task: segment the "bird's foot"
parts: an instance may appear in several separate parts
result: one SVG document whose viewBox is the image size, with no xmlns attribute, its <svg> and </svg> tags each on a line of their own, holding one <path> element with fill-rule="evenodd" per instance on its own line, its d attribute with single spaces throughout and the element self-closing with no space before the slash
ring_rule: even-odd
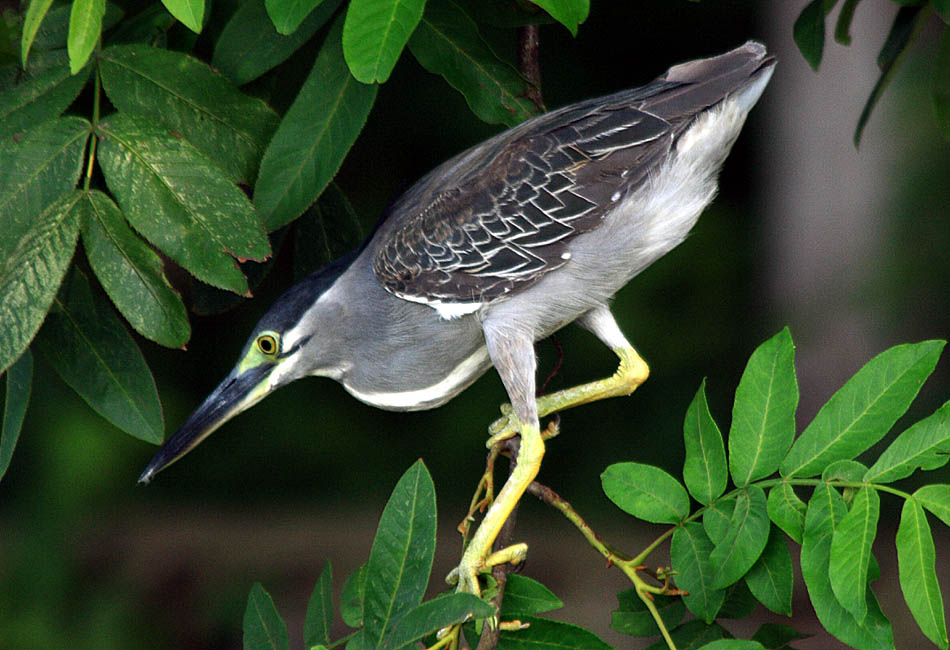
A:
<svg viewBox="0 0 950 650">
<path fill-rule="evenodd" d="M 479 574 L 489 572 L 492 567 L 502 564 L 510 563 L 516 566 L 521 564 L 526 560 L 528 546 L 524 543 L 517 543 L 495 552 L 482 558 L 466 553 L 463 557 L 460 565 L 451 571 L 446 578 L 446 582 L 451 585 L 456 585 L 457 593 L 470 593 L 477 596 L 481 596 L 481 591 L 478 578 Z"/>
<path fill-rule="evenodd" d="M 489 428 L 489 433 L 492 434 L 486 443 L 486 447 L 491 448 L 502 444 L 516 435 L 520 435 L 521 425 L 517 419 L 510 411 L 510 405 L 506 404 L 502 405 L 503 414 L 507 405 L 509 413 L 495 421 Z M 557 436 L 560 432 L 559 424 L 560 426 L 559 416 L 555 415 L 555 418 L 549 422 L 541 434 L 542 439 L 546 441 Z"/>
</svg>

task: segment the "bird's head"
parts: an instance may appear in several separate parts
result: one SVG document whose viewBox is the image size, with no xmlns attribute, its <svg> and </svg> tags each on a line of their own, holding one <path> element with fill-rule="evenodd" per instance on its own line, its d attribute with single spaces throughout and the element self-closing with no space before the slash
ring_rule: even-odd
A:
<svg viewBox="0 0 950 650">
<path fill-rule="evenodd" d="M 138 479 L 139 483 L 148 483 L 157 473 L 183 456 L 231 418 L 251 407 L 273 391 L 299 378 L 314 374 L 333 374 L 333 364 L 326 353 L 328 347 L 322 344 L 319 334 L 327 315 L 333 308 L 327 301 L 322 300 L 352 259 L 351 254 L 300 281 L 286 292 L 259 321 L 244 347 L 237 364 L 202 403 L 154 455 Z"/>
</svg>

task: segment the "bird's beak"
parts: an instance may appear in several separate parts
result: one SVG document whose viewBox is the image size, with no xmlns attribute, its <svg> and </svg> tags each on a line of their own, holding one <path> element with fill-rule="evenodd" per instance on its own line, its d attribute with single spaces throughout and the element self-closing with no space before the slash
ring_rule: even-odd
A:
<svg viewBox="0 0 950 650">
<path fill-rule="evenodd" d="M 272 363 L 263 363 L 241 370 L 241 366 L 232 371 L 215 389 L 198 408 L 162 446 L 154 455 L 137 481 L 146 484 L 150 482 L 154 475 L 184 455 L 232 417 L 254 405 L 270 392 L 268 378 L 275 367 Z"/>
</svg>

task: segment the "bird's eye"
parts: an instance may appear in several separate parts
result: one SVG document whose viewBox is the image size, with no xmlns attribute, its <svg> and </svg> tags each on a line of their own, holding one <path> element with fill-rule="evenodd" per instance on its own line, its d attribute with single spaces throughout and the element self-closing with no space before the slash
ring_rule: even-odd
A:
<svg viewBox="0 0 950 650">
<path fill-rule="evenodd" d="M 268 334 L 263 334 L 257 338 L 256 342 L 257 346 L 261 353 L 267 356 L 272 356 L 276 354 L 278 349 L 277 341 L 274 335 Z"/>
</svg>

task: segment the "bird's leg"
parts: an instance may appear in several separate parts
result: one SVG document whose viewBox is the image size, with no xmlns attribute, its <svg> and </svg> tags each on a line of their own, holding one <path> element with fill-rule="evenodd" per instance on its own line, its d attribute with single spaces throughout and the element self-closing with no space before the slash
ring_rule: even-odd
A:
<svg viewBox="0 0 950 650">
<path fill-rule="evenodd" d="M 492 553 L 492 546 L 502 527 L 522 496 L 538 473 L 544 452 L 544 443 L 541 435 L 534 395 L 536 361 L 531 336 L 496 326 L 486 320 L 485 327 L 486 343 L 493 362 L 506 388 L 512 403 L 512 416 L 508 419 L 509 435 L 519 434 L 521 438 L 516 465 L 486 513 L 464 552 L 458 569 L 448 576 L 450 581 L 457 578 L 458 591 L 479 594 L 478 574 L 494 565 L 506 562 L 519 563 L 524 560 L 527 549 L 526 544 L 516 544 Z"/>
<path fill-rule="evenodd" d="M 649 367 L 623 335 L 607 307 L 598 307 L 588 312 L 578 319 L 577 323 L 589 330 L 616 353 L 620 360 L 618 368 L 612 376 L 555 392 L 537 398 L 537 410 L 540 417 L 569 408 L 611 397 L 629 395 L 646 380 L 649 374 Z M 492 425 L 490 431 L 493 435 L 489 442 L 491 444 L 501 437 L 510 436 L 510 410 Z"/>
</svg>

